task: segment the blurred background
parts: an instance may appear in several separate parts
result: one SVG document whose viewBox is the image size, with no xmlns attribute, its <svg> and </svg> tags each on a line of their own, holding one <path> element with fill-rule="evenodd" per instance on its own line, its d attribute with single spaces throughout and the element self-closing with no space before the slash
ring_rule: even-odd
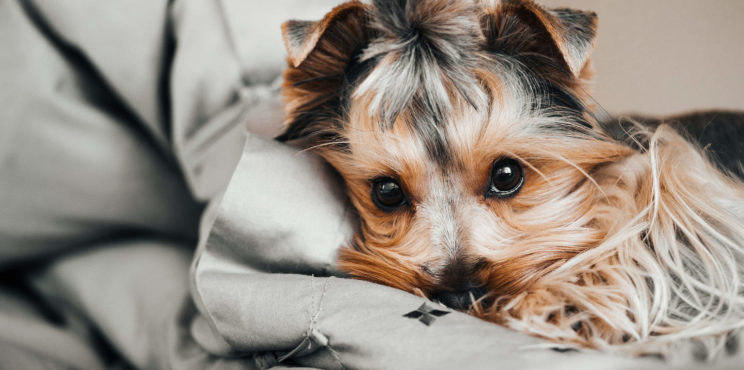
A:
<svg viewBox="0 0 744 370">
<path fill-rule="evenodd" d="M 596 11 L 599 19 L 599 30 L 593 58 L 595 69 L 594 98 L 611 113 L 668 114 L 706 108 L 744 109 L 744 0 L 539 0 L 536 2 L 552 7 L 570 7 Z"/>
</svg>

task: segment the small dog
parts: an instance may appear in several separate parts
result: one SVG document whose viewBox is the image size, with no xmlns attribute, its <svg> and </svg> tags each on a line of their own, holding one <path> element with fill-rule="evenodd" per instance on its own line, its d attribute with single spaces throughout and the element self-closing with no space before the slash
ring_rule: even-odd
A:
<svg viewBox="0 0 744 370">
<path fill-rule="evenodd" d="M 715 354 L 730 333 L 744 326 L 744 187 L 731 172 L 722 172 L 701 149 L 669 126 L 613 125 L 601 123 L 585 87 L 592 74 L 589 58 L 596 32 L 596 14 L 569 9 L 546 9 L 529 0 L 376 0 L 369 4 L 353 1 L 337 6 L 319 22 L 289 21 L 282 26 L 290 64 L 284 75 L 287 127 L 278 140 L 301 140 L 327 160 L 343 177 L 360 222 L 352 244 L 340 252 L 339 266 L 350 275 L 425 296 L 498 324 L 562 343 L 629 353 L 663 353 L 680 340 L 697 339 Z"/>
</svg>

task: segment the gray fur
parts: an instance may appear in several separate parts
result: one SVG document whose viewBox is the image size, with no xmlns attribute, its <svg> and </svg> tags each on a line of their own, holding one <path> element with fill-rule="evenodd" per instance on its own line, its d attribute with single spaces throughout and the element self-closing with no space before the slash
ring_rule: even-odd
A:
<svg viewBox="0 0 744 370">
<path fill-rule="evenodd" d="M 415 130 L 433 161 L 444 169 L 454 166 L 445 133 L 456 109 L 466 104 L 487 116 L 493 99 L 474 72 L 480 70 L 499 75 L 505 89 L 519 109 L 536 114 L 560 115 L 566 118 L 555 122 L 580 121 L 584 108 L 580 101 L 561 86 L 562 78 L 569 78 L 561 62 L 554 60 L 555 54 L 546 55 L 541 48 L 533 49 L 534 44 L 551 41 L 532 39 L 529 32 L 517 32 L 530 27 L 517 18 L 502 28 L 483 23 L 486 3 L 469 0 L 373 0 L 364 17 L 369 39 L 360 45 L 345 69 L 339 99 L 329 99 L 327 103 L 296 116 L 283 138 L 294 138 L 315 134 L 318 145 L 334 141 L 343 142 L 343 123 L 332 127 L 329 123 L 344 122 L 343 114 L 354 99 L 365 96 L 371 115 L 378 118 L 383 129 L 390 128 L 400 116 Z M 564 9 L 548 10 L 563 31 L 560 36 L 570 55 L 564 55 L 568 64 L 578 60 L 585 61 L 594 35 L 595 14 Z M 310 33 L 313 25 L 307 22 L 291 22 L 286 29 L 290 49 L 297 48 Z M 315 76 L 311 81 L 339 76 Z"/>
<path fill-rule="evenodd" d="M 435 123 L 440 123 L 452 108 L 451 87 L 464 99 L 474 106 L 482 106 L 486 98 L 472 72 L 477 63 L 480 32 L 475 5 L 463 6 L 463 2 L 447 1 L 440 8 L 435 1 L 407 0 L 381 1 L 374 1 L 372 26 L 379 35 L 367 48 L 361 59 L 380 57 L 384 60 L 392 60 L 391 64 L 381 63 L 372 74 L 374 84 L 362 84 L 359 93 L 374 90 L 375 97 L 370 108 L 381 117 L 383 124 L 390 125 L 415 99 L 424 113 L 432 117 Z"/>
<path fill-rule="evenodd" d="M 592 12 L 587 12 L 566 8 L 548 9 L 548 12 L 557 18 L 563 30 L 561 34 L 568 55 L 564 55 L 565 60 L 574 74 L 578 75 L 588 58 L 596 33 L 596 14 Z"/>
<path fill-rule="evenodd" d="M 286 40 L 288 41 L 287 48 L 290 49 L 290 53 L 295 53 L 304 47 L 307 41 L 307 39 L 313 35 L 313 29 L 315 28 L 316 22 L 295 20 L 291 20 L 286 23 Z"/>
<path fill-rule="evenodd" d="M 491 109 L 489 92 L 485 91 L 473 71 L 479 68 L 499 73 L 505 81 L 517 82 L 513 94 L 524 98 L 524 105 L 537 109 L 553 105 L 555 94 L 570 101 L 572 97 L 547 88 L 557 86 L 531 71 L 531 67 L 522 63 L 518 56 L 502 54 L 503 50 L 485 50 L 486 45 L 479 17 L 483 12 L 473 1 L 401 0 L 388 1 L 378 0 L 373 2 L 370 20 L 376 36 L 362 53 L 361 61 L 374 59 L 379 61 L 355 91 L 355 95 L 371 94 L 370 113 L 379 117 L 383 127 L 390 127 L 402 113 L 408 112 L 409 124 L 417 131 L 432 159 L 445 168 L 450 163 L 451 158 L 442 126 L 447 124 L 455 105 L 454 96 L 468 103 L 478 111 Z M 566 9 L 556 9 L 551 12 L 566 30 L 565 35 L 571 54 L 567 59 L 585 61 L 594 35 L 594 14 Z M 583 111 L 583 106 L 569 107 L 577 111 Z"/>
</svg>

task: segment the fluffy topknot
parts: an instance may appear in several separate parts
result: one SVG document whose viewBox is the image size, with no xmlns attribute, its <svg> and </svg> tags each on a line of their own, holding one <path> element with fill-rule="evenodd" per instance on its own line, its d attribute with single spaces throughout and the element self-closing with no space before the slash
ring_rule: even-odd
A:
<svg viewBox="0 0 744 370">
<path fill-rule="evenodd" d="M 371 10 L 371 26 L 378 37 L 371 42 L 361 57 L 361 61 L 376 60 L 379 66 L 367 80 L 357 90 L 357 96 L 371 94 L 370 110 L 381 116 L 383 122 L 389 124 L 407 108 L 412 106 L 426 113 L 437 122 L 450 108 L 453 95 L 458 95 L 475 107 L 485 104 L 486 99 L 472 73 L 477 63 L 477 56 L 483 37 L 479 27 L 478 10 L 473 2 L 457 0 L 395 0 L 391 1 L 375 0 Z"/>
</svg>

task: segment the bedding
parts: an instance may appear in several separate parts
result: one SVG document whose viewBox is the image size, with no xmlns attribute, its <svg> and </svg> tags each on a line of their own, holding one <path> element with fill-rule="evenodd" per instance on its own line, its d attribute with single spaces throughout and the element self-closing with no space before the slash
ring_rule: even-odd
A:
<svg viewBox="0 0 744 370">
<path fill-rule="evenodd" d="M 319 18 L 336 0 L 277 0 L 269 3 L 242 0 L 176 1 L 0 0 L 0 332 L 0 368 L 90 369 L 113 368 L 236 369 L 304 367 L 331 369 L 372 368 L 566 368 L 660 368 L 660 360 L 620 358 L 591 351 L 556 352 L 554 346 L 450 310 L 399 290 L 345 278 L 336 271 L 333 256 L 353 230 L 354 220 L 334 172 L 317 157 L 271 139 L 280 129 L 282 118 L 278 80 L 284 64 L 279 24 L 287 18 Z M 684 363 L 694 353 L 682 348 L 676 361 Z M 721 363 L 722 368 L 742 359 L 732 357 Z"/>
</svg>

